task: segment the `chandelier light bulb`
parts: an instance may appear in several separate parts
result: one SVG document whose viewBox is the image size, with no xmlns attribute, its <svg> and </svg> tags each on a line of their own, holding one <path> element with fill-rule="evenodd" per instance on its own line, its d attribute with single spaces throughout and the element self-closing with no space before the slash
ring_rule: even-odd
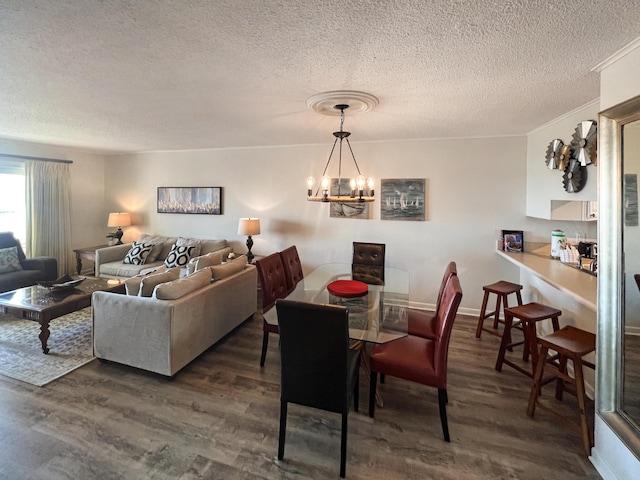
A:
<svg viewBox="0 0 640 480">
<path fill-rule="evenodd" d="M 312 190 L 315 183 L 315 180 L 313 176 L 309 176 L 306 181 L 307 182 L 308 196 L 311 196 L 312 194 Z"/>
</svg>

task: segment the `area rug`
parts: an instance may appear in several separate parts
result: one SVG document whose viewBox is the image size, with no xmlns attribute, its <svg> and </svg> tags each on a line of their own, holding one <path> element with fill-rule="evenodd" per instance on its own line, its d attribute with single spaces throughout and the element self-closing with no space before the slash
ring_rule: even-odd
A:
<svg viewBox="0 0 640 480">
<path fill-rule="evenodd" d="M 38 386 L 43 386 L 63 376 L 93 360 L 92 339 L 91 306 L 78 311 L 52 320 L 50 324 L 50 336 L 48 340 L 49 354 L 43 354 L 39 338 L 40 326 L 38 322 L 20 319 L 6 314 L 0 314 L 0 374 Z"/>
</svg>

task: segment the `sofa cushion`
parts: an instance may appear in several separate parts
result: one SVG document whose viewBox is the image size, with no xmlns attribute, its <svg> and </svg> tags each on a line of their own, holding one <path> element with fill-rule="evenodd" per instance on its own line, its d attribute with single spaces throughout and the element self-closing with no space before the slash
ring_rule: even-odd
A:
<svg viewBox="0 0 640 480">
<path fill-rule="evenodd" d="M 137 241 L 139 243 L 149 243 L 154 245 L 148 256 L 146 260 L 148 262 L 153 262 L 160 258 L 164 259 L 164 257 L 160 257 L 161 252 L 164 246 L 164 244 L 169 238 L 159 235 L 153 235 L 142 233 L 139 237 Z"/>
<path fill-rule="evenodd" d="M 211 269 L 203 269 L 185 277 L 172 281 L 160 284 L 156 286 L 152 296 L 161 300 L 171 300 L 176 299 L 201 288 L 211 283 Z"/>
<path fill-rule="evenodd" d="M 215 252 L 224 249 L 228 244 L 226 240 L 224 239 L 213 240 L 209 239 L 205 239 L 200 241 L 201 250 L 199 255 L 203 255 L 205 254 Z"/>
<path fill-rule="evenodd" d="M 210 267 L 214 281 L 220 280 L 235 274 L 243 270 L 247 264 L 247 257 L 243 255 L 231 261 L 227 262 L 223 264 Z"/>
<path fill-rule="evenodd" d="M 186 267 L 196 247 L 194 246 L 179 246 L 174 244 L 171 250 L 167 256 L 165 260 L 165 265 L 170 268 L 175 267 Z"/>
<path fill-rule="evenodd" d="M 0 249 L 0 273 L 8 273 L 23 270 L 19 260 L 17 247 L 13 246 L 13 247 L 4 248 Z"/>
<path fill-rule="evenodd" d="M 148 275 L 154 273 L 161 273 L 167 270 L 167 268 L 164 264 L 154 270 L 144 273 L 125 279 L 125 290 L 127 295 L 138 296 L 140 289 L 140 284 L 143 278 Z"/>
<path fill-rule="evenodd" d="M 214 252 L 206 255 L 202 255 L 194 259 L 194 271 L 197 271 L 207 267 L 218 265 L 222 263 L 222 252 Z"/>
<path fill-rule="evenodd" d="M 123 260 L 123 263 L 130 264 L 141 265 L 145 263 L 146 259 L 155 245 L 151 243 L 141 243 L 134 241 L 131 248 Z"/>
<path fill-rule="evenodd" d="M 141 279 L 139 296 L 146 297 L 151 297 L 156 286 L 163 283 L 178 279 L 180 275 L 180 268 L 171 268 L 161 273 L 155 273 L 145 276 Z"/>
</svg>

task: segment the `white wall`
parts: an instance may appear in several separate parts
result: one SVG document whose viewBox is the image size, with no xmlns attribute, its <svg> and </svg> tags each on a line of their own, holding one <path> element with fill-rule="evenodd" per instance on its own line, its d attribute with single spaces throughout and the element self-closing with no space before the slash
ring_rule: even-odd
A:
<svg viewBox="0 0 640 480">
<path fill-rule="evenodd" d="M 387 265 L 410 271 L 412 303 L 418 306 L 433 306 L 446 264 L 451 260 L 457 261 L 464 294 L 461 311 L 476 315 L 481 303 L 482 286 L 500 279 L 519 281 L 519 269 L 495 254 L 495 242 L 501 229 L 523 229 L 526 241 L 548 241 L 552 228 L 563 227 L 569 232 L 584 229 L 573 223 L 552 222 L 525 217 L 526 137 L 493 138 L 366 143 L 352 143 L 362 172 L 380 178 L 425 178 L 427 187 L 427 220 L 423 222 L 380 221 L 379 200 L 373 203 L 370 220 L 329 218 L 328 205 L 306 201 L 305 179 L 310 175 L 320 176 L 331 145 L 163 152 L 109 157 L 106 164 L 107 211 L 123 210 L 134 212 L 140 217 L 136 226 L 126 229 L 124 241 L 135 239 L 139 231 L 206 238 L 228 238 L 238 251 L 245 251 L 245 238 L 236 235 L 238 217 L 260 216 L 262 233 L 254 239 L 253 253 L 265 255 L 296 244 L 306 273 L 325 262 L 351 262 L 352 241 L 382 242 L 387 245 Z M 156 213 L 156 189 L 160 186 L 223 186 L 223 216 L 160 214 Z"/>
</svg>

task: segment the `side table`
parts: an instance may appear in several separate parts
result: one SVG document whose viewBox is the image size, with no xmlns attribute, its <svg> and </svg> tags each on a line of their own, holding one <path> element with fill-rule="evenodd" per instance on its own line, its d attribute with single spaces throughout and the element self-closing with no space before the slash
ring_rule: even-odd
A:
<svg viewBox="0 0 640 480">
<path fill-rule="evenodd" d="M 76 270 L 78 275 L 80 275 L 82 270 L 82 259 L 89 261 L 95 262 L 95 251 L 98 249 L 107 247 L 109 245 L 105 244 L 103 245 L 99 245 L 88 247 L 79 248 L 74 250 L 76 258 Z"/>
</svg>

